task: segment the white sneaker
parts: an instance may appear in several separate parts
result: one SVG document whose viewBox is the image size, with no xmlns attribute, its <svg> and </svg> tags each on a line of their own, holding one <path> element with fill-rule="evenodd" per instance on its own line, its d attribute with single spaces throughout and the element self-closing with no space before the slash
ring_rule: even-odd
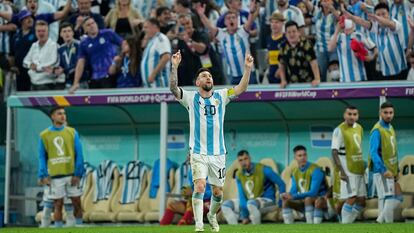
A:
<svg viewBox="0 0 414 233">
<path fill-rule="evenodd" d="M 195 232 L 204 232 L 204 228 L 203 225 L 199 226 L 198 227 L 196 223 L 195 230 Z"/>
<path fill-rule="evenodd" d="M 214 232 L 219 232 L 220 228 L 218 223 L 217 221 L 216 214 L 213 215 L 209 213 L 207 213 L 207 218 L 211 227 L 211 231 Z"/>
</svg>

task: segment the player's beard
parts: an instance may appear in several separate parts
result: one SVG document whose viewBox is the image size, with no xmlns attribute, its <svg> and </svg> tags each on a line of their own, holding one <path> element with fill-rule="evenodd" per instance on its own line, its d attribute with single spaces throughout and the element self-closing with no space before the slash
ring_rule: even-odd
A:
<svg viewBox="0 0 414 233">
<path fill-rule="evenodd" d="M 212 90 L 213 86 L 213 84 L 204 84 L 202 87 L 203 90 L 207 92 L 211 90 Z"/>
</svg>

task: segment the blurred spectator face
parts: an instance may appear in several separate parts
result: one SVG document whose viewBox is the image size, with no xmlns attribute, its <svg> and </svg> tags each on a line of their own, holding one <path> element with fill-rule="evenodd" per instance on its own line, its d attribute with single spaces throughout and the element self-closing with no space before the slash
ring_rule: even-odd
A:
<svg viewBox="0 0 414 233">
<path fill-rule="evenodd" d="M 119 5 L 128 6 L 130 5 L 130 0 L 118 0 L 118 3 Z"/>
<path fill-rule="evenodd" d="M 331 63 L 328 68 L 327 80 L 330 82 L 339 82 L 340 78 L 340 76 L 339 63 Z"/>
<path fill-rule="evenodd" d="M 238 28 L 238 18 L 236 14 L 234 13 L 227 13 L 225 17 L 225 24 L 228 30 L 233 30 Z"/>
<path fill-rule="evenodd" d="M 201 87 L 203 90 L 208 92 L 209 91 L 213 88 L 213 79 L 211 73 L 207 71 L 202 71 L 198 76 L 196 81 L 196 85 L 197 87 Z"/>
<path fill-rule="evenodd" d="M 127 40 L 123 40 L 121 47 L 121 50 L 123 54 L 129 54 L 130 50 L 129 44 L 128 44 Z"/>
<path fill-rule="evenodd" d="M 39 42 L 44 43 L 48 40 L 48 26 L 44 25 L 36 25 L 35 31 L 36 35 L 36 36 Z"/>
<path fill-rule="evenodd" d="M 290 44 L 295 44 L 299 42 L 300 34 L 298 29 L 295 25 L 289 26 L 291 27 L 286 28 L 286 35 L 287 39 Z"/>
<path fill-rule="evenodd" d="M 299 2 L 297 5 L 298 8 L 302 11 L 303 15 L 305 15 L 309 12 L 308 11 L 305 4 L 303 2 Z"/>
<path fill-rule="evenodd" d="M 241 10 L 242 6 L 242 4 L 241 0 L 229 0 L 227 6 L 228 4 L 228 8 L 234 10 L 238 11 Z"/>
<path fill-rule="evenodd" d="M 180 4 L 176 2 L 174 4 L 174 11 L 179 14 L 181 13 L 185 13 L 187 10 L 185 7 Z"/>
<path fill-rule="evenodd" d="M 33 14 L 31 15 L 35 15 L 38 8 L 38 0 L 27 0 L 26 4 L 27 10 L 28 10 Z"/>
<path fill-rule="evenodd" d="M 287 6 L 288 2 L 287 0 L 278 0 L 278 2 L 277 2 L 279 7 L 283 7 Z"/>
<path fill-rule="evenodd" d="M 73 29 L 69 26 L 61 29 L 60 35 L 65 43 L 69 42 L 73 40 L 74 34 Z"/>
<path fill-rule="evenodd" d="M 147 21 L 146 21 L 143 26 L 143 30 L 148 37 L 150 38 L 154 36 L 159 30 L 157 26 Z"/>
<path fill-rule="evenodd" d="M 83 15 L 86 15 L 90 13 L 91 5 L 91 1 L 89 0 L 78 0 L 78 3 L 79 13 Z"/>
<path fill-rule="evenodd" d="M 94 36 L 98 34 L 99 30 L 97 25 L 94 19 L 93 18 L 89 18 L 85 23 L 84 21 L 83 27 L 85 32 L 90 36 Z"/>
<path fill-rule="evenodd" d="M 251 161 L 250 156 L 248 154 L 244 154 L 242 155 L 237 157 L 239 163 L 243 170 L 248 170 L 250 169 Z"/>
<path fill-rule="evenodd" d="M 32 17 L 27 17 L 23 19 L 21 23 L 22 24 L 22 28 L 29 29 L 33 27 L 33 25 L 34 21 Z"/>
<path fill-rule="evenodd" d="M 162 12 L 160 16 L 157 17 L 157 19 L 160 23 L 160 24 L 164 25 L 168 24 L 169 21 L 171 21 L 171 12 L 170 10 L 166 10 Z"/>
<path fill-rule="evenodd" d="M 403 0 L 394 0 L 394 2 L 393 0 L 394 4 L 402 4 L 403 2 Z"/>
<path fill-rule="evenodd" d="M 375 15 L 378 15 L 376 16 L 381 17 L 387 19 L 389 18 L 389 13 L 386 9 L 380 8 L 382 9 L 378 9 L 375 11 Z"/>
<path fill-rule="evenodd" d="M 284 22 L 282 21 L 277 20 L 275 19 L 271 19 L 270 21 L 271 31 L 275 33 L 279 33 L 283 31 Z"/>
<path fill-rule="evenodd" d="M 329 6 L 333 5 L 333 1 L 331 0 L 321 0 L 321 3 L 324 3 L 321 5 L 324 9 L 325 8 L 325 4 Z"/>
<path fill-rule="evenodd" d="M 183 28 L 184 26 L 184 30 L 187 34 L 191 34 L 193 31 L 193 24 L 191 18 L 192 17 L 183 17 L 179 18 L 179 23 Z"/>
</svg>

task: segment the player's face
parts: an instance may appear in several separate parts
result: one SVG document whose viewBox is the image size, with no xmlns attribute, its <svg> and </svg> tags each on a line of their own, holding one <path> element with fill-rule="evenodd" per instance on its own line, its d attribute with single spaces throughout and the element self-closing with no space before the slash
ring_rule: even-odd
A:
<svg viewBox="0 0 414 233">
<path fill-rule="evenodd" d="M 246 170 L 250 169 L 250 165 L 251 163 L 250 157 L 246 154 L 241 155 L 243 156 L 238 156 L 238 161 L 242 169 Z"/>
<path fill-rule="evenodd" d="M 344 118 L 346 123 L 351 126 L 356 122 L 358 121 L 359 117 L 359 113 L 357 109 L 346 109 L 345 113 L 344 114 Z"/>
<path fill-rule="evenodd" d="M 66 114 L 64 109 L 58 109 L 60 110 L 56 110 L 52 115 L 52 119 L 55 124 L 62 125 L 66 123 Z"/>
<path fill-rule="evenodd" d="M 213 79 L 211 73 L 207 71 L 203 71 L 205 72 L 202 72 L 198 75 L 196 83 L 197 86 L 202 88 L 203 90 L 208 92 L 209 91 L 213 88 L 214 84 L 213 83 Z"/>
<path fill-rule="evenodd" d="M 393 120 L 394 114 L 394 109 L 392 107 L 388 107 L 388 108 L 381 109 L 380 113 L 381 117 L 381 118 L 384 122 L 389 123 Z"/>
<path fill-rule="evenodd" d="M 304 150 L 300 150 L 295 152 L 295 159 L 298 163 L 299 167 L 303 167 L 307 162 L 307 152 Z"/>
</svg>

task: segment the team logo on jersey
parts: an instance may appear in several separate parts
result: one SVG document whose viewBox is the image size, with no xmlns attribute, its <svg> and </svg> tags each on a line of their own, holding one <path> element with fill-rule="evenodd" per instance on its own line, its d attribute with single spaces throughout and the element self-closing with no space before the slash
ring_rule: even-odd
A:
<svg viewBox="0 0 414 233">
<path fill-rule="evenodd" d="M 306 188 L 307 182 L 305 179 L 300 178 L 298 184 L 300 193 L 302 193 L 306 192 Z"/>
<path fill-rule="evenodd" d="M 59 136 L 58 136 L 54 138 L 53 141 L 54 146 L 56 147 L 58 157 L 59 156 L 63 156 L 65 155 L 63 147 L 64 147 L 64 141 L 63 137 Z"/>
<path fill-rule="evenodd" d="M 106 38 L 101 37 L 99 40 L 100 45 L 101 44 L 104 44 L 106 42 L 105 39 Z"/>
<path fill-rule="evenodd" d="M 252 180 L 248 180 L 247 182 L 246 180 L 245 187 L 246 191 L 247 191 L 249 198 L 250 199 L 254 198 L 254 194 L 253 192 L 254 186 L 254 182 Z"/>
</svg>

